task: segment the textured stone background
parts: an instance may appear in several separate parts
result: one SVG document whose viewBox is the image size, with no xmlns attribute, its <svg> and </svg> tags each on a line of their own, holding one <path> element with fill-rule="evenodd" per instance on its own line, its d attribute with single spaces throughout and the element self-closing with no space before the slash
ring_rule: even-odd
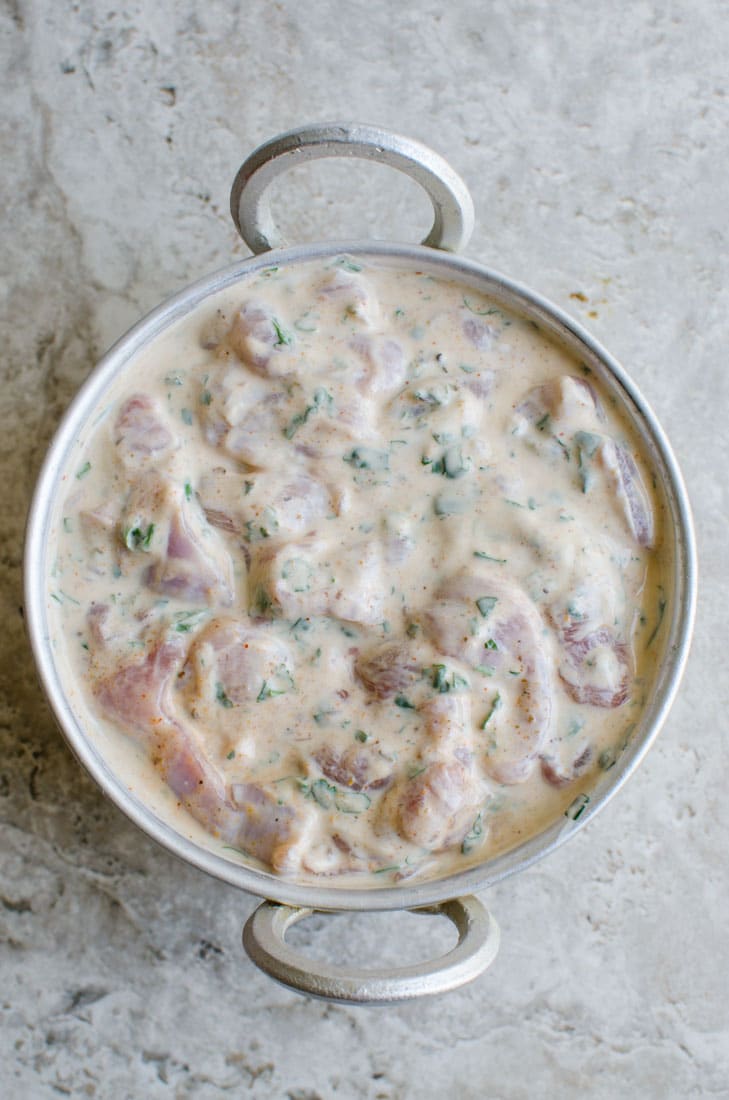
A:
<svg viewBox="0 0 729 1100">
<path fill-rule="evenodd" d="M 3 0 L 0 186 L 5 219 L 2 251 L 0 499 L 1 668 L 0 1095 L 7 1097 L 281 1098 L 285 1100 L 433 1098 L 729 1097 L 729 905 L 726 639 L 729 277 L 728 255 L 729 10 L 725 1 L 454 0 L 450 3 L 329 0 L 61 3 L 56 0 Z M 384 124 L 433 144 L 467 178 L 479 216 L 470 254 L 532 285 L 578 316 L 626 364 L 667 428 L 688 481 L 697 519 L 703 580 L 696 641 L 681 695 L 659 742 L 627 789 L 574 841 L 530 871 L 491 890 L 489 900 L 503 928 L 503 948 L 492 970 L 475 984 L 437 1001 L 391 1009 L 349 1009 L 305 1000 L 265 980 L 242 956 L 238 934 L 254 900 L 175 862 L 107 804 L 65 749 L 36 687 L 19 611 L 23 518 L 44 449 L 67 402 L 102 350 L 142 313 L 196 276 L 245 254 L 226 213 L 228 187 L 241 159 L 259 141 L 298 122 L 344 117 Z M 286 190 L 286 226 L 292 235 L 418 234 L 427 228 L 427 206 L 410 184 L 383 170 L 350 174 L 339 164 L 300 170 Z M 419 917 L 315 918 L 297 939 L 341 958 L 423 956 L 442 932 Z"/>
</svg>

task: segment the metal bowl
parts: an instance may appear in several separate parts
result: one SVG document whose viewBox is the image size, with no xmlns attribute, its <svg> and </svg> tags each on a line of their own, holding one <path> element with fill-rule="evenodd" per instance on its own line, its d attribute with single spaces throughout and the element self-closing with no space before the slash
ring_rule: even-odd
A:
<svg viewBox="0 0 729 1100">
<path fill-rule="evenodd" d="M 676 693 L 687 655 L 694 614 L 696 579 L 694 536 L 686 491 L 671 448 L 651 409 L 620 365 L 579 324 L 540 295 L 478 263 L 449 254 L 467 243 L 473 224 L 473 207 L 465 186 L 444 160 L 422 145 L 378 129 L 347 124 L 308 127 L 279 136 L 256 150 L 240 168 L 231 195 L 232 218 L 256 256 L 199 280 L 149 314 L 112 347 L 85 382 L 63 418 L 42 468 L 29 515 L 25 555 L 26 621 L 40 679 L 60 727 L 74 753 L 104 791 L 141 829 L 182 859 L 236 887 L 267 899 L 246 924 L 243 943 L 254 961 L 276 979 L 309 994 L 346 1002 L 375 1003 L 390 1002 L 450 989 L 479 975 L 493 959 L 498 946 L 498 927 L 473 894 L 526 867 L 551 852 L 591 820 L 634 771 L 658 733 Z M 63 477 L 79 438 L 88 432 L 92 414 L 119 377 L 141 351 L 212 296 L 274 263 L 281 268 L 345 253 L 427 272 L 479 290 L 512 312 L 528 318 L 595 371 L 626 413 L 642 440 L 666 509 L 666 550 L 672 566 L 672 612 L 650 696 L 630 740 L 614 766 L 558 820 L 514 849 L 463 871 L 427 881 L 376 886 L 367 889 L 303 884 L 233 861 L 180 833 L 130 790 L 103 755 L 74 700 L 51 642 L 47 584 L 53 555 L 53 530 Z M 351 240 L 281 248 L 265 193 L 274 177 L 303 160 L 331 156 L 354 156 L 377 160 L 408 173 L 426 188 L 434 207 L 434 225 L 422 246 Z M 308 960 L 285 943 L 286 929 L 315 910 L 388 910 L 403 909 L 446 914 L 459 930 L 458 946 L 438 960 L 393 970 L 347 970 Z"/>
</svg>

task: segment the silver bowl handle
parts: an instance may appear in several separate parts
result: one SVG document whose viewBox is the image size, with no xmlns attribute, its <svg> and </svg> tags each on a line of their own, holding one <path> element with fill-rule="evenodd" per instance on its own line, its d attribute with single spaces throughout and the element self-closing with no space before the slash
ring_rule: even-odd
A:
<svg viewBox="0 0 729 1100">
<path fill-rule="evenodd" d="M 500 934 L 496 921 L 477 898 L 470 896 L 410 911 L 414 913 L 445 915 L 456 926 L 459 936 L 457 945 L 443 956 L 434 960 L 398 968 L 345 968 L 313 960 L 290 947 L 285 940 L 287 930 L 316 911 L 306 908 L 295 908 L 268 901 L 263 902 L 248 919 L 243 931 L 243 945 L 250 958 L 260 969 L 282 984 L 304 994 L 336 1002 L 355 1004 L 387 1004 L 449 991 L 478 977 L 493 961 L 498 950 Z"/>
<path fill-rule="evenodd" d="M 282 134 L 259 146 L 246 160 L 238 171 L 231 192 L 231 215 L 238 231 L 253 253 L 259 254 L 284 244 L 272 215 L 266 191 L 274 178 L 296 165 L 314 159 L 334 157 L 355 157 L 377 161 L 404 172 L 421 185 L 430 197 L 434 211 L 434 224 L 422 244 L 455 253 L 466 246 L 474 226 L 473 202 L 465 184 L 442 157 L 423 144 L 376 127 L 346 123 L 331 123 L 305 126 Z"/>
</svg>

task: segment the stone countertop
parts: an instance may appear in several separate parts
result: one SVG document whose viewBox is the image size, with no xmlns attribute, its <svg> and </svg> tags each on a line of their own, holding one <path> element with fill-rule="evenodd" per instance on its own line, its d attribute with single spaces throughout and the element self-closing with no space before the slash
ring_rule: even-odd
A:
<svg viewBox="0 0 729 1100">
<path fill-rule="evenodd" d="M 400 5 L 324 0 L 90 3 L 6 0 L 0 12 L 3 85 L 0 179 L 5 220 L 1 281 L 2 389 L 0 572 L 3 629 L 0 669 L 0 960 L 0 1094 L 6 1097 L 195 1098 L 242 1096 L 304 1100 L 430 1098 L 681 1098 L 729 1096 L 729 859 L 728 675 L 721 640 L 729 597 L 729 435 L 728 32 L 726 5 L 712 0 L 590 5 L 576 0 Z M 502 927 L 502 950 L 488 975 L 447 997 L 393 1008 L 357 1009 L 310 1001 L 278 987 L 255 970 L 241 953 L 240 930 L 255 901 L 174 860 L 109 805 L 66 750 L 36 684 L 22 625 L 20 573 L 24 517 L 37 471 L 59 416 L 101 352 L 141 314 L 197 276 L 247 254 L 226 213 L 228 188 L 241 159 L 259 142 L 298 123 L 344 117 L 384 125 L 434 145 L 464 177 L 474 193 L 478 225 L 468 253 L 534 287 L 576 316 L 627 366 L 671 437 L 692 497 L 699 540 L 701 587 L 695 644 L 680 696 L 657 744 L 626 789 L 574 841 L 530 870 L 491 889 L 487 899 Z M 377 233 L 414 240 L 428 228 L 428 207 L 414 186 L 386 169 L 327 164 L 298 169 L 287 184 L 281 218 L 293 239 Z M 296 936 L 311 951 L 359 960 L 425 955 L 442 933 L 420 917 L 314 917 Z"/>
</svg>

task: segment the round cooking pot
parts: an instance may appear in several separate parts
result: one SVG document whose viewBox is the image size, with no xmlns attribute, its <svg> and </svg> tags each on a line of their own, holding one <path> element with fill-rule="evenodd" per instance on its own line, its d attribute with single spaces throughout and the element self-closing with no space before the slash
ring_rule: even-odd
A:
<svg viewBox="0 0 729 1100">
<path fill-rule="evenodd" d="M 256 255 L 196 282 L 150 313 L 115 344 L 88 378 L 62 420 L 41 471 L 29 517 L 25 558 L 26 622 L 40 678 L 61 729 L 77 757 L 109 797 L 145 832 L 184 860 L 234 886 L 265 898 L 246 925 L 242 942 L 253 961 L 276 980 L 307 994 L 350 1003 L 386 1003 L 448 990 L 476 977 L 492 962 L 500 936 L 495 921 L 472 894 L 546 856 L 590 821 L 635 769 L 656 736 L 675 695 L 686 660 L 695 604 L 695 548 L 689 504 L 676 461 L 656 418 L 624 370 L 579 324 L 538 294 L 476 262 L 452 255 L 467 244 L 473 225 L 473 206 L 465 185 L 442 158 L 420 144 L 376 128 L 350 124 L 309 126 L 282 135 L 260 146 L 239 169 L 231 194 L 232 215 L 240 234 Z M 62 481 L 76 440 L 89 429 L 90 419 L 116 380 L 141 351 L 175 323 L 197 309 L 205 299 L 264 268 L 290 266 L 317 258 L 333 258 L 343 253 L 432 273 L 483 293 L 508 310 L 528 318 L 597 374 L 641 436 L 666 508 L 666 550 L 672 563 L 672 609 L 661 659 L 646 704 L 630 740 L 613 767 L 589 790 L 579 791 L 563 817 L 512 850 L 463 871 L 422 882 L 377 885 L 364 889 L 304 884 L 231 860 L 180 833 L 128 789 L 101 753 L 91 728 L 72 702 L 51 644 L 48 579 L 52 568 L 54 508 L 64 491 Z M 407 173 L 425 188 L 434 206 L 434 225 L 422 245 L 342 241 L 283 247 L 266 197 L 269 184 L 282 172 L 309 159 L 351 155 L 381 162 Z M 422 913 L 443 913 L 458 927 L 458 945 L 440 958 L 417 965 L 386 970 L 343 968 L 309 960 L 284 942 L 288 928 L 314 911 L 404 909 Z"/>
</svg>

